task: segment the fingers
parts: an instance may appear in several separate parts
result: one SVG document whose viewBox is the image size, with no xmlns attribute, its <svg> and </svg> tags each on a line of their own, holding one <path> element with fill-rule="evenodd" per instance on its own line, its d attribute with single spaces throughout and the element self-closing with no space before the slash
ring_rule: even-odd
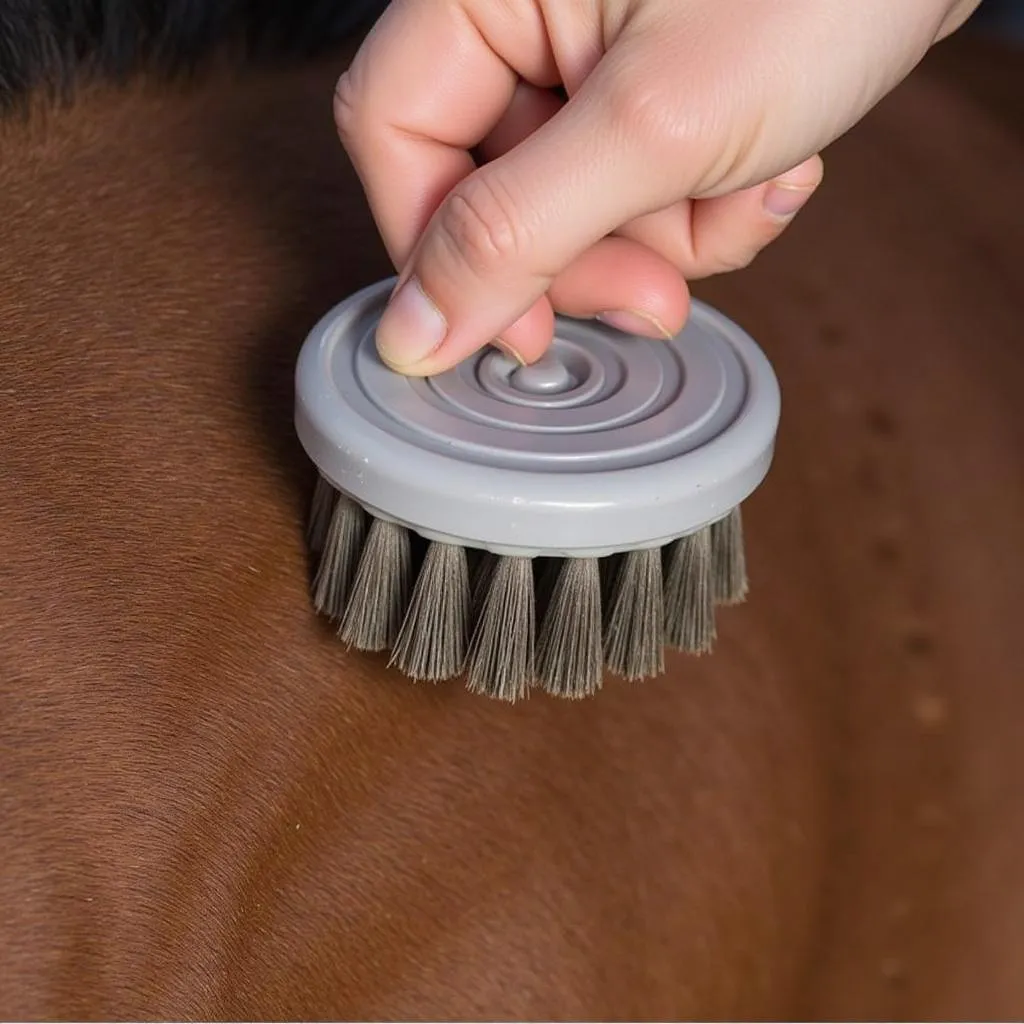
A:
<svg viewBox="0 0 1024 1024">
<path fill-rule="evenodd" d="M 460 180 L 434 214 L 409 259 L 407 276 L 379 323 L 377 341 L 382 358 L 401 372 L 420 375 L 443 372 L 500 334 L 539 300 L 571 262 L 624 222 L 686 192 L 686 181 L 673 180 L 666 185 L 665 162 L 651 157 L 645 133 L 635 138 L 631 107 L 621 105 L 618 72 L 600 63 L 573 99 L 514 149 Z"/>
<path fill-rule="evenodd" d="M 689 312 L 689 292 L 681 275 L 661 256 L 632 241 L 613 236 L 603 239 L 588 249 L 555 278 L 548 292 L 549 303 L 543 299 L 495 340 L 496 344 L 522 363 L 528 364 L 539 358 L 550 344 L 554 328 L 552 306 L 563 314 L 580 319 L 598 318 L 619 330 L 657 339 L 669 339 L 682 330 Z"/>
<path fill-rule="evenodd" d="M 368 35 L 348 71 L 339 79 L 334 98 L 334 115 L 341 139 L 365 190 L 372 211 L 392 260 L 401 269 L 422 229 L 450 189 L 475 168 L 469 150 L 484 138 L 512 100 L 517 73 L 496 55 L 458 4 L 437 0 L 394 0 Z"/>
<path fill-rule="evenodd" d="M 401 372 L 425 376 L 448 369 L 483 345 L 497 340 L 530 360 L 550 343 L 553 315 L 547 295 L 576 309 L 616 314 L 644 310 L 667 329 L 684 315 L 687 298 L 682 282 L 666 277 L 663 257 L 691 276 L 743 264 L 783 228 L 786 203 L 809 192 L 807 186 L 756 189 L 695 204 L 678 202 L 708 182 L 714 157 L 698 117 L 691 124 L 659 74 L 643 73 L 655 41 L 621 35 L 567 103 L 491 163 L 476 169 L 469 150 L 481 144 L 502 149 L 539 113 L 536 98 L 517 86 L 517 73 L 546 86 L 557 78 L 544 24 L 523 14 L 541 5 L 490 5 L 468 0 L 395 0 L 340 83 L 335 105 L 339 130 L 363 183 L 387 247 L 403 274 L 376 333 L 381 357 Z M 649 282 L 657 279 L 668 289 L 656 303 Z M 625 244 L 610 245 L 607 236 L 621 228 Z M 639 288 L 642 299 L 627 294 L 626 286 Z M 645 243 L 652 252 L 641 255 L 636 242 Z"/>
<path fill-rule="evenodd" d="M 558 80 L 542 23 L 500 6 L 490 9 L 489 33 L 500 36 L 515 66 L 500 58 L 480 28 L 457 3 L 446 0 L 394 0 L 364 42 L 350 68 L 337 83 L 333 109 L 340 137 L 360 178 L 386 248 L 396 267 L 402 269 L 428 220 L 454 185 L 469 175 L 475 165 L 470 152 L 497 123 L 513 98 L 519 75 L 541 82 Z M 519 352 L 539 355 L 550 341 L 553 322 L 551 306 L 540 294 L 507 319 L 500 334 Z M 405 322 L 420 323 L 427 339 L 444 326 L 432 303 L 417 301 L 419 289 L 411 289 L 400 309 L 406 309 Z"/>
<path fill-rule="evenodd" d="M 806 203 L 822 181 L 824 169 L 821 157 L 816 155 L 768 183 L 721 197 L 693 202 L 691 248 L 692 261 L 681 268 L 691 280 L 746 267 L 768 245 L 782 233 L 795 215 Z"/>
<path fill-rule="evenodd" d="M 823 161 L 817 155 L 770 182 L 719 198 L 699 200 L 684 199 L 670 207 L 623 224 L 615 233 L 641 244 L 647 251 L 659 254 L 689 281 L 747 266 L 759 252 L 780 235 L 794 215 L 804 205 L 823 180 Z M 564 103 L 550 91 L 520 83 L 504 116 L 480 149 L 485 158 L 492 159 L 510 150 L 556 113 Z M 617 247 L 618 258 L 631 260 L 634 247 Z M 595 297 L 603 282 L 594 282 Z"/>
<path fill-rule="evenodd" d="M 767 183 L 719 197 L 700 200 L 685 200 L 665 209 L 623 225 L 619 233 L 660 253 L 680 271 L 688 281 L 747 267 L 760 251 L 779 236 L 821 183 L 824 169 L 820 156 L 814 156 L 790 171 Z"/>
<path fill-rule="evenodd" d="M 578 318 L 601 317 L 605 322 L 631 333 L 657 338 L 671 337 L 683 328 L 689 309 L 689 292 L 679 272 L 663 256 L 636 242 L 612 236 L 597 242 L 557 275 L 548 292 L 549 301 L 559 312 Z M 520 82 L 506 112 L 479 149 L 485 159 L 495 159 L 512 149 L 561 109 L 565 102 L 548 90 Z M 529 331 L 519 325 L 501 336 L 506 348 L 525 362 L 535 361 L 547 346 L 548 337 L 538 343 L 539 317 Z"/>
<path fill-rule="evenodd" d="M 580 318 L 598 317 L 607 323 L 627 332 L 660 339 L 671 338 L 683 328 L 689 312 L 689 292 L 681 275 L 660 255 L 627 239 L 612 236 L 601 240 L 589 248 L 556 277 L 548 293 L 555 308 L 570 316 Z"/>
<path fill-rule="evenodd" d="M 540 88 L 523 81 L 517 83 L 510 101 L 506 109 L 478 148 L 485 161 L 489 161 L 498 158 L 511 150 L 554 116 L 564 105 L 564 101 L 551 90 Z"/>
<path fill-rule="evenodd" d="M 659 254 L 689 281 L 748 266 L 759 252 L 780 235 L 794 215 L 804 205 L 823 180 L 823 164 L 820 156 L 815 156 L 773 181 L 719 198 L 700 200 L 685 199 L 667 208 L 629 222 L 619 228 L 615 234 L 639 243 L 646 250 Z M 492 159 L 510 150 L 559 110 L 563 104 L 551 91 L 520 83 L 505 115 L 480 148 L 485 158 Z M 597 304 L 603 281 L 595 280 L 592 287 L 594 296 L 587 305 Z M 618 248 L 617 255 L 624 261 L 632 259 L 633 247 Z M 574 294 L 580 298 L 579 288 L 585 286 L 576 272 Z"/>
</svg>

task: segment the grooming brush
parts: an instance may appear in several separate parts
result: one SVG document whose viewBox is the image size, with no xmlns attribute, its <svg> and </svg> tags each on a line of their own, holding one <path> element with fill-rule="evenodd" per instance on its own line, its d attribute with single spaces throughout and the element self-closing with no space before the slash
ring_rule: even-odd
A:
<svg viewBox="0 0 1024 1024">
<path fill-rule="evenodd" d="M 694 300 L 686 328 L 669 342 L 627 336 L 598 322 L 558 317 L 552 348 L 536 363 L 523 367 L 495 349 L 482 350 L 452 370 L 431 378 L 407 378 L 385 367 L 375 351 L 375 328 L 396 281 L 391 278 L 359 291 L 327 313 L 306 338 L 297 362 L 295 423 L 300 442 L 319 472 L 309 520 L 308 543 L 316 561 L 311 597 L 318 612 L 332 620 L 343 643 L 363 651 L 390 652 L 390 663 L 411 679 L 438 681 L 464 676 L 470 691 L 513 702 L 537 687 L 563 698 L 583 698 L 600 689 L 606 670 L 631 681 L 662 674 L 666 646 L 702 655 L 715 645 L 717 607 L 741 602 L 748 592 L 740 505 L 764 479 L 771 462 L 780 412 L 778 383 L 766 356 L 741 328 L 707 305 Z"/>
</svg>

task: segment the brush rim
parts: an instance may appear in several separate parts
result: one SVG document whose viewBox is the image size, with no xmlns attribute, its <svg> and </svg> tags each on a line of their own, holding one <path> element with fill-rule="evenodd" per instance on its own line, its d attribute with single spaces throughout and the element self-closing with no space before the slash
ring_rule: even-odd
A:
<svg viewBox="0 0 1024 1024">
<path fill-rule="evenodd" d="M 626 554 L 630 551 L 663 548 L 683 538 L 727 520 L 733 509 L 726 509 L 707 521 L 686 528 L 683 532 L 676 531 L 663 537 L 645 541 L 637 544 L 616 544 L 594 549 L 578 548 L 560 549 L 549 546 L 542 548 L 527 548 L 480 543 L 464 537 L 425 529 L 414 522 L 389 515 L 363 503 L 337 486 L 333 481 L 327 480 L 338 492 L 357 502 L 369 516 L 402 526 L 426 541 L 458 546 L 502 557 L 581 559 L 605 558 L 614 555 Z"/>
</svg>

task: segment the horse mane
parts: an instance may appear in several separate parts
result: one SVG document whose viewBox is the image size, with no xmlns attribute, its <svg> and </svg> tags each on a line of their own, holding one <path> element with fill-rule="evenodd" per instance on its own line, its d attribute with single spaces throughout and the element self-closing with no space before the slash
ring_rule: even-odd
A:
<svg viewBox="0 0 1024 1024">
<path fill-rule="evenodd" d="M 82 81 L 120 81 L 145 70 L 174 78 L 195 71 L 217 53 L 228 51 L 247 61 L 278 61 L 319 55 L 367 27 L 386 5 L 386 0 L 0 0 L 0 112 L 11 110 L 42 91 L 55 99 L 68 99 Z"/>
</svg>

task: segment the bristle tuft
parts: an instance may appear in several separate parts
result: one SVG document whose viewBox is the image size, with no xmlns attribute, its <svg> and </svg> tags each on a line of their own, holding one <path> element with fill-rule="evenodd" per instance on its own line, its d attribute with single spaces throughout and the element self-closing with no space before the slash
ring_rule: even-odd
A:
<svg viewBox="0 0 1024 1024">
<path fill-rule="evenodd" d="M 336 489 L 318 472 L 310 507 L 306 533 L 307 545 L 312 555 L 319 555 L 324 548 L 337 496 Z"/>
<path fill-rule="evenodd" d="M 333 507 L 312 589 L 313 603 L 318 612 L 335 621 L 343 616 L 366 536 L 366 514 L 360 506 L 346 496 L 334 492 Z"/>
<path fill-rule="evenodd" d="M 411 548 L 409 533 L 404 527 L 375 517 L 369 529 L 347 607 L 339 631 L 340 638 L 349 645 L 364 651 L 377 652 L 391 648 L 397 639 L 408 603 L 412 571 Z"/>
<path fill-rule="evenodd" d="M 737 505 L 725 518 L 711 525 L 712 571 L 712 588 L 715 602 L 722 605 L 735 605 L 743 602 L 747 596 L 748 586 L 741 511 Z"/>
<path fill-rule="evenodd" d="M 681 538 L 669 546 L 667 574 L 665 585 L 665 618 L 666 642 L 669 646 L 695 654 L 711 652 L 716 635 L 716 628 L 712 586 L 711 533 L 708 527 L 693 534 Z"/>
<path fill-rule="evenodd" d="M 512 702 L 526 696 L 534 676 L 535 601 L 532 559 L 504 556 L 494 559 L 490 571 L 485 570 L 488 588 L 481 596 L 480 611 L 470 644 L 467 662 L 467 687 L 473 692 Z"/>
<path fill-rule="evenodd" d="M 467 647 L 470 604 L 469 572 L 465 547 L 433 541 L 428 547 L 402 627 L 392 653 L 391 663 L 412 679 L 428 681 L 448 680 L 462 672 Z"/>
<path fill-rule="evenodd" d="M 472 576 L 470 614 L 470 625 L 477 623 L 481 617 L 500 557 L 489 552 L 484 552 L 482 557 L 478 560 L 476 568 Z"/>
<path fill-rule="evenodd" d="M 627 680 L 634 681 L 655 676 L 664 671 L 664 618 L 662 556 L 660 548 L 629 551 L 623 560 L 614 585 L 605 634 L 604 655 L 609 669 Z"/>
<path fill-rule="evenodd" d="M 597 558 L 567 558 L 561 564 L 553 585 L 538 644 L 538 684 L 549 693 L 564 698 L 577 699 L 592 695 L 601 687 L 603 675 L 601 600 L 601 576 Z"/>
</svg>

